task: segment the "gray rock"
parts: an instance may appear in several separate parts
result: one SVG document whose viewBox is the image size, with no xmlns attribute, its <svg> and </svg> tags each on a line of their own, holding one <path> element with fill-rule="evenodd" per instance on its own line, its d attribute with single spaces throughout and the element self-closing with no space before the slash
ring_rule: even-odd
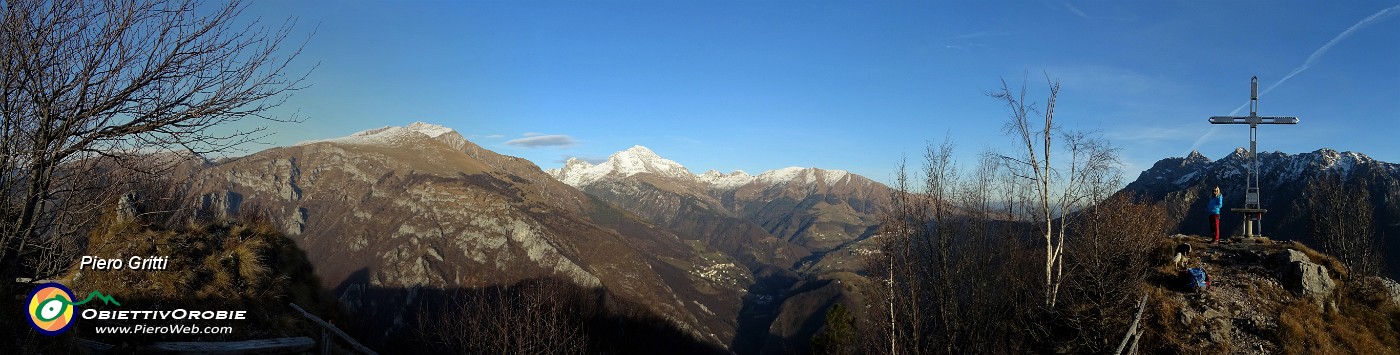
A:
<svg viewBox="0 0 1400 355">
<path fill-rule="evenodd" d="M 290 218 L 286 219 L 283 226 L 284 233 L 290 236 L 299 236 L 304 232 L 307 213 L 306 208 L 299 207 L 294 210 Z"/>
<path fill-rule="evenodd" d="M 140 208 L 137 204 L 138 199 L 134 192 L 128 192 L 128 193 L 121 195 L 115 206 L 116 217 L 118 223 L 125 223 L 134 221 L 141 212 Z"/>
<path fill-rule="evenodd" d="M 241 194 L 231 191 L 224 190 L 220 191 L 207 193 L 201 196 L 196 206 L 196 211 L 201 215 L 215 221 L 220 221 L 230 219 L 237 214 L 244 198 Z"/>
<path fill-rule="evenodd" d="M 1388 300 L 1395 305 L 1400 306 L 1400 284 L 1395 281 L 1388 278 L 1380 277 L 1371 277 L 1377 281 L 1383 288 Z"/>
<path fill-rule="evenodd" d="M 1294 262 L 1311 262 L 1307 255 L 1299 251 L 1292 249 L 1285 249 L 1285 250 L 1274 255 L 1275 260 L 1277 263 L 1286 267 L 1290 265 Z"/>
<path fill-rule="evenodd" d="M 1329 275 L 1327 270 L 1324 266 L 1304 261 L 1295 261 L 1285 267 L 1282 280 L 1284 287 L 1298 294 L 1320 300 L 1330 296 L 1336 285 Z"/>
</svg>

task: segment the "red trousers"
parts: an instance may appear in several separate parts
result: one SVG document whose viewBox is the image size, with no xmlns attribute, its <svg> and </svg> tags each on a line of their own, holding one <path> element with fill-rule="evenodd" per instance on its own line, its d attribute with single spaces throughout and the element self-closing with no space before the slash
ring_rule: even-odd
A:
<svg viewBox="0 0 1400 355">
<path fill-rule="evenodd" d="M 1218 242 L 1220 239 L 1220 222 L 1218 214 L 1211 214 L 1209 216 L 1211 227 L 1212 232 L 1213 230 L 1214 242 Z"/>
</svg>

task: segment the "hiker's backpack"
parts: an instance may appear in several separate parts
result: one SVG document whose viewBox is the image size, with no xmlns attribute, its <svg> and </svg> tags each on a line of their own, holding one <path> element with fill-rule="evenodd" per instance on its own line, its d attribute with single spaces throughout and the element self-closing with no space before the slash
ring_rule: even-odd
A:
<svg viewBox="0 0 1400 355">
<path fill-rule="evenodd" d="M 1209 277 L 1205 270 L 1198 267 L 1188 269 L 1188 272 L 1190 284 L 1188 285 L 1194 290 L 1201 290 L 1210 286 L 1210 282 Z"/>
</svg>

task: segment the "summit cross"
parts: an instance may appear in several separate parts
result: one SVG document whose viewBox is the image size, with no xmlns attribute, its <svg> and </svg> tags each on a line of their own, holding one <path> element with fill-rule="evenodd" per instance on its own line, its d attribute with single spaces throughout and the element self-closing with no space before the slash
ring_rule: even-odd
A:
<svg viewBox="0 0 1400 355">
<path fill-rule="evenodd" d="M 1257 76 L 1251 78 L 1250 116 L 1213 116 L 1208 119 L 1211 124 L 1248 124 L 1250 129 L 1250 147 L 1248 159 L 1248 174 L 1246 178 L 1246 196 L 1243 208 L 1231 208 L 1232 212 L 1239 213 L 1244 216 L 1242 226 L 1244 236 L 1249 237 L 1259 236 L 1255 232 L 1262 228 L 1251 228 L 1252 224 L 1257 225 L 1263 214 L 1267 212 L 1261 205 L 1259 177 L 1259 163 L 1256 150 L 1258 135 L 1258 125 L 1263 124 L 1299 124 L 1299 118 L 1288 116 L 1272 116 L 1262 117 L 1257 115 L 1258 103 L 1258 85 Z"/>
</svg>

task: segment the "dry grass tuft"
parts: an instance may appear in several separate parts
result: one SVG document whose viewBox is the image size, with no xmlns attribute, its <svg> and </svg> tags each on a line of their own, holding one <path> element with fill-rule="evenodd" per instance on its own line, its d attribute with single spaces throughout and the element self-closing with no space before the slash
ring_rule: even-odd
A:
<svg viewBox="0 0 1400 355">
<path fill-rule="evenodd" d="M 1311 248 L 1300 242 L 1293 241 L 1287 247 L 1295 249 L 1306 254 L 1310 258 L 1312 262 L 1323 266 L 1327 268 L 1334 279 L 1341 280 L 1349 279 L 1350 274 L 1348 269 L 1338 258 L 1323 253 Z"/>
</svg>

